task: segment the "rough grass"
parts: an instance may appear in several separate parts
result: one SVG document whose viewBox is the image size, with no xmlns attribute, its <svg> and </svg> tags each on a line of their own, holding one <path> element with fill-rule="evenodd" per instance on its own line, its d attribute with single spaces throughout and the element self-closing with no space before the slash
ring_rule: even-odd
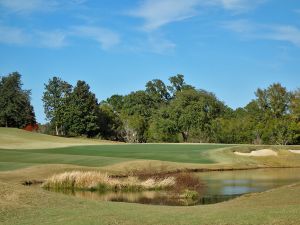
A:
<svg viewBox="0 0 300 225">
<path fill-rule="evenodd" d="M 31 132 L 25 131 L 20 129 L 12 128 L 6 128 L 0 127 L 0 149 L 20 149 L 53 148 L 73 146 L 84 145 L 93 145 L 110 144 L 114 144 L 115 142 L 95 140 L 91 139 L 81 138 L 66 138 L 47 135 Z"/>
<path fill-rule="evenodd" d="M 78 171 L 73 171 L 71 172 L 67 172 L 55 175 L 47 179 L 43 185 L 44 188 L 49 189 L 62 189 L 81 190 L 104 191 L 135 191 L 158 190 L 163 190 L 174 186 L 176 182 L 175 177 L 167 177 L 158 179 L 150 178 L 145 180 L 141 180 L 137 177 L 130 176 L 122 179 L 112 178 L 106 173 L 102 173 L 97 171 L 90 171 L 86 172 Z"/>
<path fill-rule="evenodd" d="M 140 224 L 148 225 L 152 224 L 169 225 L 200 225 L 198 224 L 227 225 L 231 224 L 240 225 L 296 225 L 300 224 L 300 199 L 295 196 L 300 196 L 300 185 L 291 185 L 261 193 L 251 194 L 241 197 L 231 201 L 213 205 L 186 207 L 155 206 L 123 203 L 103 202 L 82 199 L 52 192 L 46 191 L 37 187 L 26 187 L 8 182 L 0 182 L 0 223 L 4 225 L 31 224 L 62 224 L 66 225 L 100 224 L 104 225 L 115 224 L 139 225 Z"/>
</svg>

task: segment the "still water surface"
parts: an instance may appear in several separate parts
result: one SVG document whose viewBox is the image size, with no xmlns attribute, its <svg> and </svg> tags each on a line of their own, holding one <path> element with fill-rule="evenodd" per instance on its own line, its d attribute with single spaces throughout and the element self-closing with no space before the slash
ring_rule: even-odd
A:
<svg viewBox="0 0 300 225">
<path fill-rule="evenodd" d="M 196 173 L 196 175 L 200 177 L 204 185 L 203 191 L 200 194 L 199 198 L 192 200 L 180 199 L 176 198 L 171 194 L 167 192 L 162 192 L 148 191 L 135 193 L 113 192 L 105 193 L 82 191 L 73 191 L 63 192 L 63 193 L 76 196 L 81 198 L 98 200 L 101 201 L 106 201 L 125 202 L 146 204 L 159 205 L 183 206 L 211 204 L 217 203 L 229 200 L 248 193 L 261 192 L 274 188 L 297 182 L 300 182 L 300 171 L 299 167 L 294 169 L 264 169 L 254 170 L 236 171 L 214 172 Z"/>
</svg>

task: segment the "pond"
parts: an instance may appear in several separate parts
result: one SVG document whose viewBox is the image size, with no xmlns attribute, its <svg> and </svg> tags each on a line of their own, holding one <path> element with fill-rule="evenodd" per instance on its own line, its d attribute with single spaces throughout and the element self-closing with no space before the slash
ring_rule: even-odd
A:
<svg viewBox="0 0 300 225">
<path fill-rule="evenodd" d="M 196 173 L 195 175 L 199 176 L 204 184 L 204 187 L 197 199 L 182 199 L 174 197 L 170 192 L 162 191 L 148 191 L 131 193 L 133 192 L 109 192 L 105 193 L 86 191 L 59 191 L 67 194 L 82 198 L 103 201 L 125 202 L 146 204 L 159 205 L 182 206 L 200 205 L 217 203 L 229 200 L 248 193 L 261 192 L 274 188 L 300 181 L 300 168 L 295 168 L 291 169 L 264 169 L 252 170 L 232 171 L 214 172 Z"/>
</svg>

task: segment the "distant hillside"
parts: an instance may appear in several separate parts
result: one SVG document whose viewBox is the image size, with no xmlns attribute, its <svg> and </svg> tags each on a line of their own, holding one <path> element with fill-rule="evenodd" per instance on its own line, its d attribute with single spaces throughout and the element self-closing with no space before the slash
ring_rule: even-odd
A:
<svg viewBox="0 0 300 225">
<path fill-rule="evenodd" d="M 66 147 L 70 146 L 85 145 L 94 145 L 109 144 L 113 144 L 114 142 L 105 141 L 89 139 L 79 138 L 66 138 L 53 136 L 25 131 L 20 129 L 10 128 L 0 128 L 0 148 L 5 149 L 30 149 L 49 148 Z"/>
</svg>

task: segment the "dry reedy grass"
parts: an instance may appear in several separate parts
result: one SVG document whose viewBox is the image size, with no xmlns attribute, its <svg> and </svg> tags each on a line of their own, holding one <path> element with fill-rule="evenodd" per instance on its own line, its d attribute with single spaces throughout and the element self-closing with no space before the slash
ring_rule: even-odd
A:
<svg viewBox="0 0 300 225">
<path fill-rule="evenodd" d="M 44 188 L 53 189 L 72 189 L 87 190 L 110 191 L 112 190 L 117 191 L 131 191 L 154 190 L 160 190 L 170 188 L 176 184 L 176 179 L 173 177 L 169 177 L 157 179 L 150 178 L 146 180 L 142 181 L 137 177 L 131 176 L 126 178 L 118 179 L 110 177 L 106 174 L 94 171 L 86 172 L 76 171 L 71 172 L 67 172 L 55 175 L 46 180 L 46 181 L 43 185 Z"/>
</svg>

